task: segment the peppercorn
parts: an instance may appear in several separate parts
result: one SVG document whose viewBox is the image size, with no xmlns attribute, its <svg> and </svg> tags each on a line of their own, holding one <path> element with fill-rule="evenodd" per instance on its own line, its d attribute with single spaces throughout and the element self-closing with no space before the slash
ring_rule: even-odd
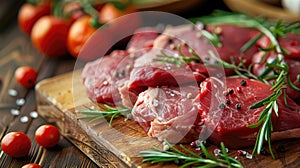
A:
<svg viewBox="0 0 300 168">
<path fill-rule="evenodd" d="M 247 82 L 244 80 L 243 80 L 240 82 L 241 86 L 246 86 Z"/>
<path fill-rule="evenodd" d="M 228 105 L 232 103 L 231 102 L 228 98 L 226 101 L 227 106 Z"/>
<path fill-rule="evenodd" d="M 220 110 L 221 109 L 224 109 L 225 107 L 225 105 L 223 103 L 219 105 Z"/>
<path fill-rule="evenodd" d="M 237 104 L 235 105 L 236 109 L 241 109 L 241 104 Z"/>
</svg>

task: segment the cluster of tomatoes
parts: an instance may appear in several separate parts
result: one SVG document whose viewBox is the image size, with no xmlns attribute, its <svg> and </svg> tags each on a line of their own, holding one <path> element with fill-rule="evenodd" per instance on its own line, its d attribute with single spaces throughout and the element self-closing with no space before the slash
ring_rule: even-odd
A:
<svg viewBox="0 0 300 168">
<path fill-rule="evenodd" d="M 81 1 L 71 2 L 67 2 L 51 0 L 45 0 L 35 4 L 29 3 L 23 4 L 19 11 L 18 18 L 19 27 L 27 34 L 29 35 L 34 46 L 45 55 L 51 57 L 63 57 L 69 54 L 77 57 L 82 47 L 92 34 L 102 25 L 126 14 L 132 13 L 136 11 L 135 7 L 129 1 L 123 4 L 107 3 L 96 4 L 86 3 L 81 3 Z"/>
<path fill-rule="evenodd" d="M 24 133 L 20 132 L 10 132 L 4 136 L 1 142 L 1 148 L 3 152 L 12 157 L 19 158 L 28 155 L 31 148 L 31 141 L 29 137 Z M 57 145 L 60 139 L 60 132 L 57 127 L 54 126 L 49 124 L 45 124 L 38 127 L 35 133 L 35 139 L 37 143 L 41 146 L 45 148 L 49 148 L 54 146 Z M 31 164 L 24 165 L 23 168 L 34 167 L 38 168 L 42 166 L 40 166 L 36 164 L 30 163 Z"/>
</svg>

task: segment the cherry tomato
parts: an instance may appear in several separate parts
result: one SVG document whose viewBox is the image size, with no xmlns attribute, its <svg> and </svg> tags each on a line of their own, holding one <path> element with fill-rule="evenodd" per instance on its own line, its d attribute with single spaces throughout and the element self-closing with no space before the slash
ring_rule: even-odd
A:
<svg viewBox="0 0 300 168">
<path fill-rule="evenodd" d="M 19 132 L 11 132 L 7 134 L 6 134 L 3 139 L 2 138 L 1 145 L 2 151 L 10 156 L 17 158 L 26 156 L 29 152 L 31 147 L 31 142 L 29 138 L 26 134 Z"/>
<path fill-rule="evenodd" d="M 35 85 L 38 74 L 36 70 L 33 68 L 29 66 L 22 66 L 18 68 L 17 68 L 15 72 L 14 76 L 17 82 L 22 86 L 26 88 L 31 88 Z"/>
<path fill-rule="evenodd" d="M 24 165 L 20 168 L 41 168 L 43 167 L 39 165 L 34 163 L 30 163 L 25 165 Z"/>
<path fill-rule="evenodd" d="M 65 20 L 64 19 L 52 16 L 43 16 L 37 21 L 33 27 L 31 35 L 31 39 L 35 47 L 40 51 L 47 56 L 52 57 L 60 57 L 64 56 L 68 53 L 66 45 L 68 32 L 69 31 L 70 23 Z"/>
<path fill-rule="evenodd" d="M 20 9 L 18 15 L 18 20 L 19 26 L 23 32 L 24 31 L 26 34 L 30 35 L 31 34 L 32 28 L 36 21 L 43 16 L 48 15 L 50 15 L 51 9 L 51 7 L 50 2 L 46 2 L 40 5 L 36 6 L 35 6 L 29 3 L 25 3 Z"/>
<path fill-rule="evenodd" d="M 38 144 L 43 147 L 48 148 L 52 147 L 58 144 L 58 143 L 60 139 L 60 133 L 57 127 L 54 126 L 49 124 L 46 124 L 41 126 L 36 130 L 35 134 L 35 138 Z"/>
<path fill-rule="evenodd" d="M 83 16 L 74 22 L 70 28 L 68 35 L 67 43 L 68 51 L 75 57 L 77 57 L 82 47 L 89 38 L 96 30 L 96 28 L 95 28 L 90 24 L 92 19 L 90 16 Z"/>
<path fill-rule="evenodd" d="M 106 23 L 115 19 L 121 16 L 131 13 L 136 12 L 135 6 L 129 5 L 123 10 L 117 9 L 112 3 L 108 3 L 104 5 L 99 13 L 99 18 L 101 23 Z"/>
</svg>

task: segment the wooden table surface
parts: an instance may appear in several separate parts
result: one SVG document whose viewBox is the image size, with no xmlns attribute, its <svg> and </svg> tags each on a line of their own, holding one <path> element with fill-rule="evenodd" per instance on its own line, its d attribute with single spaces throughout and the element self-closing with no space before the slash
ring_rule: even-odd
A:
<svg viewBox="0 0 300 168">
<path fill-rule="evenodd" d="M 37 51 L 30 42 L 30 38 L 20 31 L 17 23 L 16 14 L 20 5 L 18 1 L 13 0 L 12 2 L 17 3 L 16 5 L 10 5 L 9 7 L 14 8 L 13 13 L 8 15 L 4 14 L 0 14 L 0 22 L 5 18 L 5 22 L 1 22 L 0 43 L 0 79 L 1 77 L 0 88 L 0 141 L 8 132 L 15 131 L 25 132 L 30 138 L 32 142 L 32 146 L 28 156 L 20 159 L 15 159 L 5 154 L 1 150 L 0 157 L 0 168 L 8 168 L 6 167 L 18 168 L 27 163 L 37 163 L 45 167 L 97 167 L 97 165 L 93 162 L 78 149 L 65 138 L 63 136 L 58 145 L 49 149 L 42 148 L 34 141 L 34 132 L 39 126 L 48 122 L 41 117 L 35 118 L 30 117 L 31 112 L 37 111 L 37 107 L 34 89 L 25 89 L 17 84 L 13 77 L 16 68 L 23 65 L 30 65 L 39 71 L 38 81 L 71 71 L 73 70 L 76 59 L 70 56 L 66 56 L 66 58 L 60 59 L 48 58 Z M 209 1 L 210 2 L 190 12 L 200 11 L 200 13 L 208 13 L 214 8 L 224 7 L 221 2 Z M 24 98 L 26 102 L 23 106 L 16 106 L 16 100 L 20 98 Z M 18 92 L 18 96 L 11 96 L 7 93 L 9 89 L 14 89 Z M 20 110 L 20 115 L 14 115 L 10 113 L 12 109 Z M 21 122 L 22 119 L 26 119 L 27 116 L 28 122 Z M 0 1 L 0 5 L 2 5 L 7 2 Z"/>
</svg>

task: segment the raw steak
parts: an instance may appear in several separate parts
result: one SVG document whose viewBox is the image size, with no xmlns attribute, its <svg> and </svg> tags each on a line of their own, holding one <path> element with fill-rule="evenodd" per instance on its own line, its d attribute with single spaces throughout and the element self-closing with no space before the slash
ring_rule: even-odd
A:
<svg viewBox="0 0 300 168">
<path fill-rule="evenodd" d="M 135 58 L 143 54 L 140 52 L 130 53 L 126 51 L 117 50 L 113 52 L 109 55 L 101 58 L 95 61 L 87 63 L 83 70 L 82 75 L 83 82 L 85 86 L 88 96 L 94 101 L 98 103 L 102 103 L 110 105 L 116 105 L 121 103 L 121 97 L 118 89 L 123 86 L 125 82 L 129 79 L 129 75 L 134 63 Z"/>
<path fill-rule="evenodd" d="M 269 96 L 272 92 L 270 90 L 270 86 L 261 82 L 249 79 L 241 78 L 227 78 L 222 81 L 215 78 L 207 78 L 200 86 L 201 90 L 199 95 L 195 100 L 198 104 L 199 113 L 205 125 L 204 129 L 208 134 L 212 134 L 208 138 L 215 143 L 224 142 L 226 146 L 233 148 L 238 148 L 256 144 L 255 143 L 258 128 L 248 128 L 248 124 L 253 124 L 257 122 L 259 116 L 264 108 L 262 107 L 255 109 L 248 108 L 255 103 Z M 300 127 L 300 108 L 292 100 L 288 98 L 288 106 L 284 103 L 282 95 L 277 101 L 279 108 L 279 118 L 274 115 L 272 117 L 273 128 L 275 132 L 286 131 L 286 130 L 295 129 Z M 281 138 L 287 138 L 286 136 Z"/>
<path fill-rule="evenodd" d="M 159 36 L 159 32 L 155 31 L 157 30 L 153 28 L 141 28 L 135 32 L 133 36 L 129 42 L 127 46 L 127 51 L 131 52 L 146 48 L 151 49 L 153 45 L 154 40 Z"/>
<path fill-rule="evenodd" d="M 183 142 L 190 142 L 198 138 L 199 133 L 201 130 L 201 126 L 202 124 L 199 119 L 200 119 L 196 109 L 193 104 L 194 97 L 198 94 L 199 88 L 196 86 L 185 86 L 183 87 L 172 87 L 154 88 L 150 87 L 145 92 L 140 93 L 137 101 L 132 111 L 133 118 L 142 126 L 150 137 L 155 137 L 162 141 L 163 140 L 167 140 L 172 143 Z"/>
<path fill-rule="evenodd" d="M 141 92 L 149 87 L 166 86 L 178 86 L 189 83 L 193 83 L 195 84 L 205 79 L 207 77 L 206 76 L 200 73 L 196 72 L 192 72 L 189 66 L 185 64 L 180 67 L 177 67 L 176 65 L 168 63 L 160 64 L 162 63 L 152 63 L 152 64 L 134 68 L 131 73 L 130 76 L 128 83 L 129 90 L 137 94 Z"/>
</svg>

